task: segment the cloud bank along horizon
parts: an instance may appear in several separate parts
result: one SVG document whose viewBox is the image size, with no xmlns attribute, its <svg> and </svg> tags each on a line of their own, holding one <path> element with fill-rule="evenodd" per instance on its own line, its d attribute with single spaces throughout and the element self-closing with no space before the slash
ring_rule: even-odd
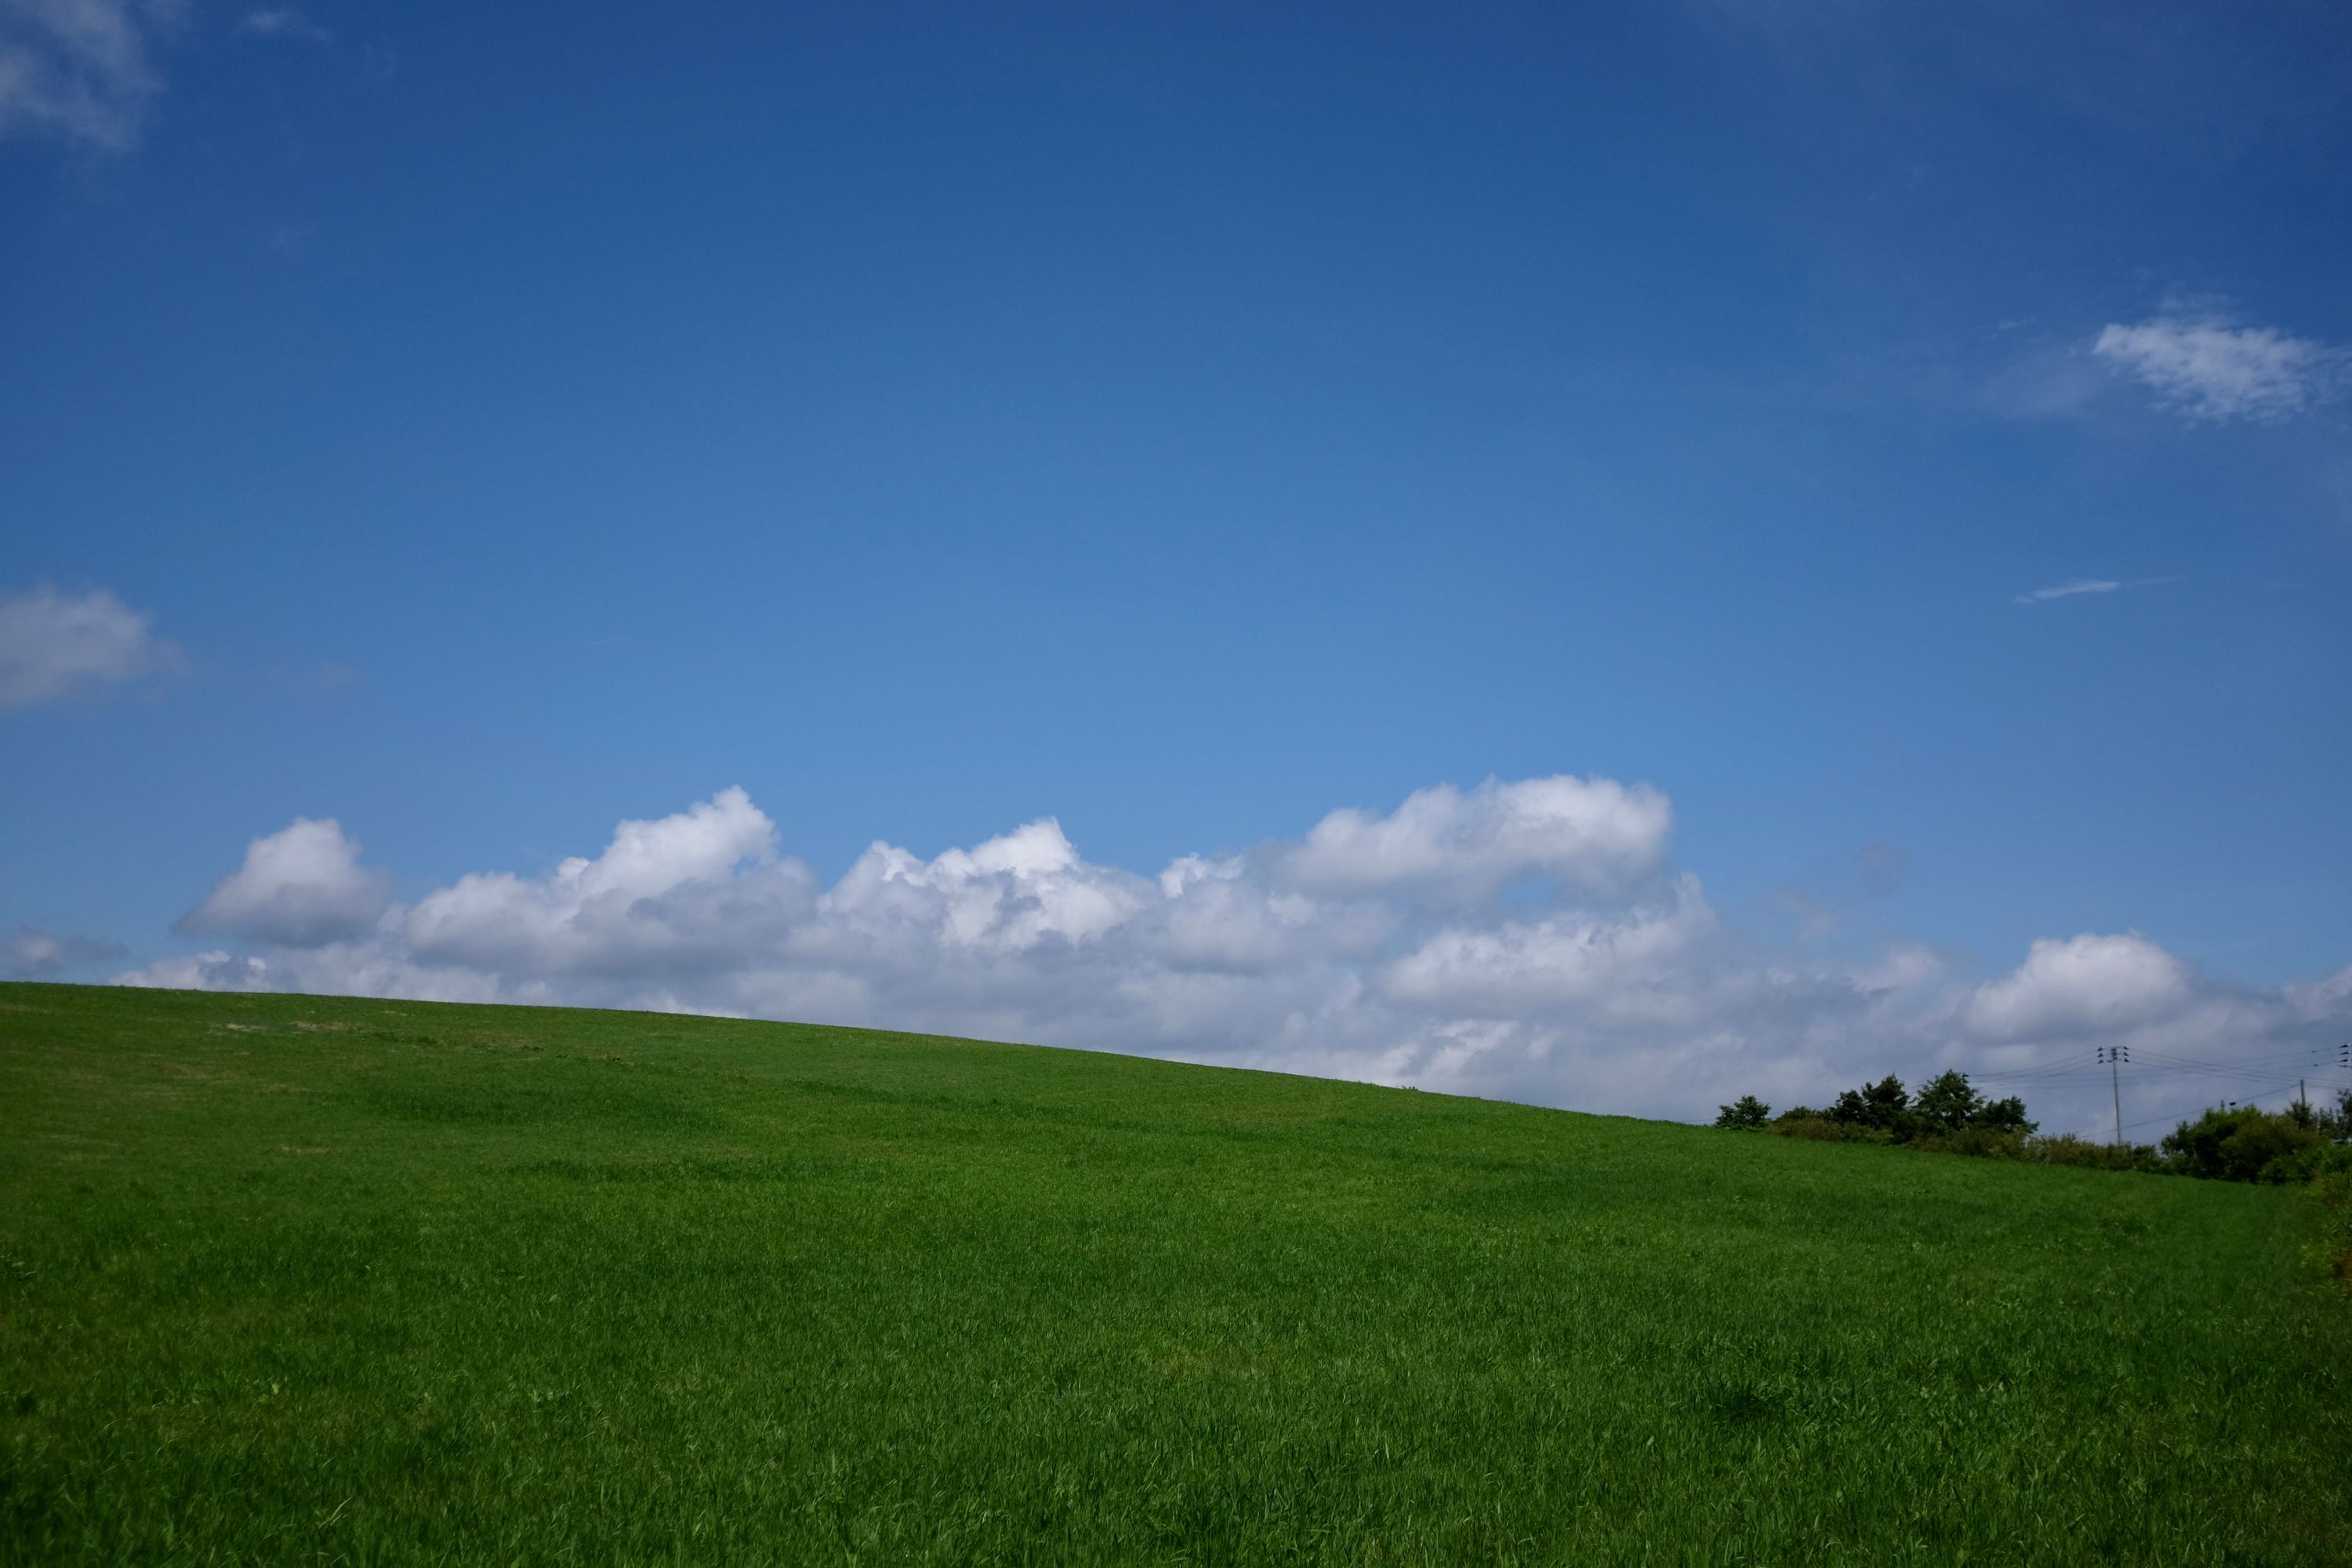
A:
<svg viewBox="0 0 2352 1568">
<path fill-rule="evenodd" d="M 1224 855 L 1183 855 L 1151 877 L 1085 859 L 1052 817 L 931 859 L 877 840 L 829 889 L 805 862 L 781 852 L 777 826 L 735 786 L 660 820 L 623 822 L 599 856 L 568 858 L 542 877 L 478 871 L 406 904 L 337 820 L 301 818 L 260 839 L 174 929 L 228 944 L 129 971 L 118 984 L 641 1008 L 802 1020 L 1097 1048 L 1490 1096 L 1579 1109 L 1701 1119 L 1737 1093 L 1812 1104 L 1861 1078 L 1963 1068 L 1997 1092 L 2021 1090 L 2050 1130 L 2108 1131 L 2106 1082 L 2079 1070 L 2098 1045 L 2127 1044 L 2158 1059 L 2276 1063 L 2283 1078 L 2352 1028 L 2352 963 L 2319 980 L 2258 990 L 2210 977 L 2137 932 L 2037 940 L 2016 969 L 1979 983 L 1954 956 L 1896 938 L 1859 955 L 1818 939 L 1766 944 L 1711 906 L 1697 878 L 1671 861 L 1672 804 L 1651 785 L 1563 775 L 1417 791 L 1391 813 L 1333 810 L 1304 836 Z M 2126 1109 L 2169 1116 L 2252 1088 L 2192 1076 Z"/>
</svg>

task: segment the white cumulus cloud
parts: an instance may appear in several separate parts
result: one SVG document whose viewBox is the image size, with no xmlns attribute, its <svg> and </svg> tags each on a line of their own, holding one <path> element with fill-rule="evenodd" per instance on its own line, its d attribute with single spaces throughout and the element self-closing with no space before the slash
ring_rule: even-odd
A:
<svg viewBox="0 0 2352 1568">
<path fill-rule="evenodd" d="M 2341 348 L 2263 327 L 2237 325 L 2223 314 L 2174 310 L 2135 324 L 2107 323 L 2093 345 L 2093 353 L 2150 388 L 2162 404 L 2197 420 L 2218 422 L 2238 419 L 2270 420 L 2291 416 L 2334 395 L 2342 384 L 2347 358 Z"/>
<path fill-rule="evenodd" d="M 814 877 L 802 864 L 776 858 L 773 826 L 740 789 L 730 789 L 682 814 L 656 820 L 624 822 L 600 857 L 568 858 L 544 878 L 527 879 L 503 872 L 470 874 L 419 900 L 397 923 L 397 952 L 424 965 L 542 988 L 571 975 L 611 981 L 679 972 L 700 973 L 735 967 L 764 942 L 778 942 L 815 899 Z"/>
<path fill-rule="evenodd" d="M 1715 915 L 1691 879 L 1663 906 L 1609 914 L 1572 911 L 1531 921 L 1507 921 L 1486 929 L 1449 925 L 1434 931 L 1383 969 L 1381 979 L 1385 994 L 1401 1001 L 1465 1016 L 1514 1017 L 1549 1009 L 1601 1006 L 1614 1012 L 1655 1008 L 1659 999 L 1685 997 L 1693 988 L 1685 966 L 1716 928 Z"/>
<path fill-rule="evenodd" d="M 2007 1040 L 2044 1037 L 2079 1037 L 2121 1030 L 2174 1010 L 2192 994 L 2191 976 L 2186 965 L 2160 946 L 2136 934 L 2085 934 L 2068 939 L 2044 939 L 2034 942 L 2024 963 L 2011 974 L 1979 987 L 1968 1001 L 1967 1016 L 1969 1025 L 1987 1038 Z"/>
<path fill-rule="evenodd" d="M 932 857 L 877 842 L 831 885 L 780 848 L 777 826 L 738 788 L 667 817 L 622 823 L 603 849 L 538 875 L 474 872 L 402 905 L 335 822 L 301 820 L 258 841 L 187 923 L 247 943 L 164 961 L 121 977 L 126 983 L 668 1009 L 850 1024 L 1100 1048 L 1395 1083 L 1597 1110 L 1703 1118 L 1740 1091 L 1822 1104 L 1840 1087 L 1893 1071 L 1914 1080 L 1943 1068 L 2040 1072 L 2116 1040 L 2170 1049 L 2301 1042 L 2352 1024 L 2352 979 L 2257 993 L 2209 982 L 2144 936 L 2093 934 L 2036 944 L 2015 972 L 1978 985 L 1951 957 L 1898 940 L 1856 954 L 1830 943 L 1764 949 L 1712 905 L 1697 878 L 1670 863 L 1671 805 L 1650 787 L 1568 777 L 1423 789 L 1388 814 L 1336 811 L 1305 835 L 1222 857 L 1181 856 L 1153 877 L 1087 860 L 1051 817 Z M 2084 1126 L 2106 1100 L 2059 1078 L 2036 1092 L 2035 1110 Z"/>
<path fill-rule="evenodd" d="M 130 975 L 118 977 L 115 983 L 160 988 L 217 991 L 267 991 L 274 989 L 269 964 L 262 958 L 235 955 L 226 951 L 215 951 L 160 960 Z"/>
<path fill-rule="evenodd" d="M 394 900 L 390 874 L 360 866 L 361 844 L 346 837 L 335 820 L 298 818 L 284 830 L 251 841 L 240 868 L 222 878 L 207 899 L 183 916 L 174 928 L 186 934 L 228 934 L 287 948 L 312 947 L 367 933 Z"/>
<path fill-rule="evenodd" d="M 1517 877 L 1537 871 L 1591 888 L 1613 888 L 1652 874 L 1663 864 L 1673 823 L 1667 798 L 1644 784 L 1629 788 L 1612 780 L 1557 776 L 1510 783 L 1491 780 L 1467 793 L 1446 784 L 1417 792 L 1385 817 L 1346 808 L 1328 815 L 1282 862 L 1286 878 L 1307 889 L 1353 892 L 1416 886 L 1480 898 Z"/>
<path fill-rule="evenodd" d="M 152 636 L 150 617 L 132 610 L 105 590 L 70 596 L 46 585 L 0 599 L 0 709 L 21 707 L 79 695 L 152 672 L 173 663 L 177 650 Z"/>
</svg>

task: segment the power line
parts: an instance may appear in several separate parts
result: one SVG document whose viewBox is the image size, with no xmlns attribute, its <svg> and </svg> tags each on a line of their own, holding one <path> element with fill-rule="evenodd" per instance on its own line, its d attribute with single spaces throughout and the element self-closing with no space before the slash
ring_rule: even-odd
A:
<svg viewBox="0 0 2352 1568">
<path fill-rule="evenodd" d="M 2249 1106 L 2277 1094 L 2301 1095 L 2307 1104 L 2310 1088 L 2352 1091 L 2352 1083 L 2295 1068 L 2324 1069 L 2330 1065 L 2352 1072 L 2352 1040 L 2335 1047 L 2333 1063 L 2327 1062 L 2328 1049 L 2315 1047 L 2252 1053 L 2223 1058 L 2193 1057 L 2149 1049 L 2123 1045 L 2095 1047 L 2091 1064 L 2074 1055 L 2037 1066 L 1976 1073 L 1970 1080 L 1994 1089 L 2053 1092 L 2090 1089 L 2100 1065 L 2108 1068 L 2116 1142 L 2121 1145 L 2127 1131 L 2168 1121 L 2185 1122 L 2195 1113 L 2162 1115 L 2125 1121 L 2120 1102 L 2120 1067 L 2129 1065 L 2156 1083 L 2205 1080 L 2217 1095 L 2235 1088 Z M 2241 1101 L 2224 1099 L 2224 1106 L 2234 1108 Z"/>
<path fill-rule="evenodd" d="M 2156 1052 L 2144 1051 L 2125 1060 L 2148 1077 L 2204 1077 L 2226 1079 L 2270 1079 L 2305 1064 L 2314 1067 L 2327 1065 L 2315 1060 L 2256 1061 L 2239 1065 L 2161 1057 Z M 2036 1069 L 1979 1072 L 1969 1075 L 1972 1081 L 1991 1084 L 2035 1085 L 2093 1080 L 2095 1077 L 2095 1065 L 2070 1063 Z M 2106 1065 L 2105 1047 L 2094 1058 L 2097 1065 Z"/>
<path fill-rule="evenodd" d="M 2279 1070 L 2291 1067 L 2329 1065 L 2321 1052 L 2254 1056 L 2228 1059 L 2177 1056 L 2152 1050 L 2143 1050 L 2142 1055 L 2151 1061 L 2184 1068 L 2211 1070 L 2231 1070 L 2265 1068 Z"/>
<path fill-rule="evenodd" d="M 2249 1104 L 2272 1094 L 2286 1092 L 2294 1089 L 2298 1080 L 2289 1079 L 2249 1094 L 2244 1102 Z M 2193 1119 L 2193 1113 L 2184 1112 L 2144 1119 L 2125 1124 L 2126 1128 L 2139 1128 L 2164 1121 L 2187 1121 Z M 2200 1109 L 2213 1109 L 2211 1106 Z"/>
<path fill-rule="evenodd" d="M 2315 1046 L 2242 1053 L 2228 1059 L 2245 1062 L 2305 1058 L 2316 1059 L 2331 1053 L 2331 1047 Z M 2171 1060 L 2197 1062 L 2213 1062 L 2218 1058 L 2161 1051 L 2146 1047 L 2143 1054 L 2152 1058 L 2161 1058 Z"/>
</svg>

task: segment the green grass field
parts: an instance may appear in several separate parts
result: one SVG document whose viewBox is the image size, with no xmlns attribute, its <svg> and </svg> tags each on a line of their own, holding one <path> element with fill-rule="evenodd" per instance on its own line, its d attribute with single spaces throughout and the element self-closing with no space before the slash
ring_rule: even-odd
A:
<svg viewBox="0 0 2352 1568">
<path fill-rule="evenodd" d="M 2347 1563 L 2352 1550 L 2352 1308 L 2305 1250 L 2316 1207 L 2297 1193 L 1805 1142 L 1124 1058 L 833 1029 L 656 1016 L 0 985 L 0 1562 L 402 1562 Z"/>
</svg>

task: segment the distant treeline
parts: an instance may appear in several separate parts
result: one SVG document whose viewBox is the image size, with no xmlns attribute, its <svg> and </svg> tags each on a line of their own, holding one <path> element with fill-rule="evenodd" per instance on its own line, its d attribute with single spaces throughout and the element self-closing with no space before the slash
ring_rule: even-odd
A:
<svg viewBox="0 0 2352 1568">
<path fill-rule="evenodd" d="M 2102 1142 L 2068 1134 L 2044 1137 L 2016 1096 L 1987 1101 L 1959 1072 L 1947 1071 L 1912 1096 L 1895 1076 L 1841 1094 L 1827 1110 L 1799 1105 L 1777 1115 L 1752 1094 L 1720 1108 L 1715 1126 L 1816 1141 L 1868 1142 L 2010 1160 L 2264 1184 L 2305 1183 L 2328 1215 L 2320 1255 L 2347 1288 L 2352 1288 L 2352 1090 L 2339 1091 L 2332 1107 L 2298 1101 L 2280 1112 L 2239 1106 L 2212 1107 L 2151 1145 Z"/>
<path fill-rule="evenodd" d="M 1842 1093 L 1826 1110 L 1801 1105 L 1779 1113 L 1750 1094 L 1721 1108 L 1715 1126 L 1826 1142 L 1863 1142 L 1996 1158 L 2273 1184 L 2305 1182 L 2329 1172 L 2352 1172 L 2352 1090 L 2340 1092 L 2334 1106 L 2297 1103 L 2275 1113 L 2251 1107 L 2213 1107 L 2153 1144 L 2110 1143 L 2070 1135 L 2042 1136 L 2018 1097 L 1987 1100 L 1960 1072 L 1948 1070 L 1912 1095 L 1895 1076 Z"/>
</svg>

